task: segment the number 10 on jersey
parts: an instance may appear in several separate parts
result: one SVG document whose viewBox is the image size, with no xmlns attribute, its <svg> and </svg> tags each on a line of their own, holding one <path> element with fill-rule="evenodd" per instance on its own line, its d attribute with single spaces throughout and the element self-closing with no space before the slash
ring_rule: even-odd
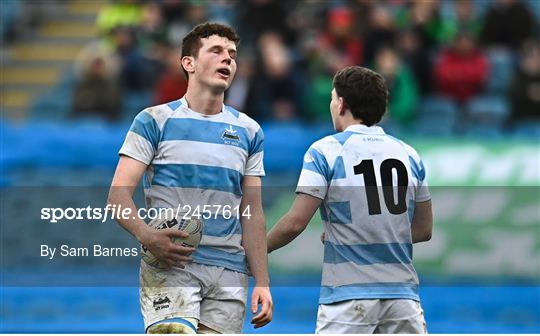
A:
<svg viewBox="0 0 540 336">
<path fill-rule="evenodd" d="M 408 184 L 408 175 L 406 167 L 400 160 L 394 159 L 386 159 L 381 163 L 379 171 L 380 179 L 382 185 L 384 202 L 388 210 L 391 214 L 398 215 L 407 211 L 407 207 L 406 196 Z M 374 215 L 381 214 L 381 207 L 375 169 L 373 160 L 363 160 L 357 165 L 353 167 L 355 175 L 363 175 L 369 214 Z M 397 177 L 397 186 L 393 186 L 393 181 L 392 174 L 395 169 Z M 394 195 L 394 188 L 397 188 L 397 203 Z"/>
</svg>

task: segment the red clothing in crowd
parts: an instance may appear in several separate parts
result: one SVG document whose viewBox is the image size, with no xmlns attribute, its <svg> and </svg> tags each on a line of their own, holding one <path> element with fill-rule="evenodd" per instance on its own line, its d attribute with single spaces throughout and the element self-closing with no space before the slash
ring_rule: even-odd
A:
<svg viewBox="0 0 540 336">
<path fill-rule="evenodd" d="M 441 93 L 448 95 L 460 101 L 464 101 L 481 91 L 488 77 L 489 67 L 488 59 L 485 54 L 478 50 L 468 55 L 459 54 L 454 51 L 449 49 L 441 53 L 438 58 L 434 70 L 436 83 L 438 88 Z"/>
<path fill-rule="evenodd" d="M 154 100 L 155 104 L 160 104 L 167 103 L 172 101 L 177 100 L 184 96 L 187 89 L 187 81 L 181 73 L 173 73 L 167 72 L 160 78 L 157 84 L 154 94 Z"/>
<path fill-rule="evenodd" d="M 363 52 L 364 54 L 362 39 L 355 37 L 349 37 L 345 40 L 341 41 L 337 40 L 336 38 L 329 34 L 324 34 L 319 41 L 319 46 L 324 53 L 329 53 L 333 52 L 337 53 L 342 57 L 344 62 L 346 66 L 351 65 L 359 65 L 363 63 Z"/>
</svg>

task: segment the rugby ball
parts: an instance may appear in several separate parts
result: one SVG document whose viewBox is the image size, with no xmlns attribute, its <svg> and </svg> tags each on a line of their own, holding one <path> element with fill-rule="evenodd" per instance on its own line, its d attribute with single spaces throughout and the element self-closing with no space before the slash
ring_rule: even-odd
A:
<svg viewBox="0 0 540 336">
<path fill-rule="evenodd" d="M 176 218 L 173 213 L 169 211 L 165 211 L 163 215 L 150 221 L 148 225 L 158 230 L 170 228 L 181 230 L 189 234 L 189 236 L 184 238 L 173 238 L 172 241 L 176 244 L 189 247 L 197 248 L 202 238 L 203 222 L 200 217 L 192 217 L 188 216 L 184 213 L 180 213 Z M 141 252 L 142 260 L 151 266 L 161 268 L 165 267 L 158 258 L 157 258 L 143 245 L 141 245 Z"/>
</svg>

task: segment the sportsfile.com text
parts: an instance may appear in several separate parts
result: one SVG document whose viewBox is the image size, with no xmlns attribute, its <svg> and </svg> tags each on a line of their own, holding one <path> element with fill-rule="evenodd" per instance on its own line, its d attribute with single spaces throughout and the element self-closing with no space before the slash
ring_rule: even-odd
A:
<svg viewBox="0 0 540 336">
<path fill-rule="evenodd" d="M 151 220 L 158 218 L 164 218 L 170 214 L 174 215 L 174 217 L 181 217 L 185 219 L 194 218 L 208 219 L 221 217 L 225 219 L 245 217 L 249 219 L 251 216 L 250 205 L 243 208 L 238 206 L 224 205 L 199 205 L 195 206 L 187 205 L 179 205 L 175 208 L 139 208 L 134 216 L 131 208 L 108 204 L 104 208 L 90 206 L 73 208 L 73 207 L 64 208 L 56 207 L 49 207 L 41 208 L 41 219 L 49 221 L 51 223 L 56 223 L 60 220 L 97 220 L 104 222 L 109 219 L 113 220 L 122 219 L 138 219 L 136 218 Z"/>
</svg>

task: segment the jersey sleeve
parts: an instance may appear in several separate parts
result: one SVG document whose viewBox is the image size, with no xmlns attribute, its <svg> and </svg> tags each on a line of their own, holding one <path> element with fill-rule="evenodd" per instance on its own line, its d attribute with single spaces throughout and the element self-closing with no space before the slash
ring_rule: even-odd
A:
<svg viewBox="0 0 540 336">
<path fill-rule="evenodd" d="M 143 110 L 135 118 L 127 134 L 124 142 L 119 152 L 120 155 L 125 155 L 148 165 L 151 163 L 156 153 L 161 133 L 158 125 L 155 120 L 150 114 Z"/>
<path fill-rule="evenodd" d="M 304 193 L 321 199 L 325 199 L 328 188 L 330 169 L 327 160 L 320 150 L 316 145 L 312 145 L 305 154 L 304 157 L 303 165 L 296 191 L 298 193 Z"/>
<path fill-rule="evenodd" d="M 248 157 L 244 174 L 250 176 L 265 176 L 264 166 L 263 162 L 264 144 L 264 134 L 260 126 L 250 143 Z"/>
<path fill-rule="evenodd" d="M 421 159 L 416 154 L 416 157 L 410 157 L 412 171 L 414 176 L 417 180 L 417 185 L 415 195 L 415 202 L 422 202 L 430 200 L 431 198 L 427 180 L 425 167 Z"/>
</svg>

